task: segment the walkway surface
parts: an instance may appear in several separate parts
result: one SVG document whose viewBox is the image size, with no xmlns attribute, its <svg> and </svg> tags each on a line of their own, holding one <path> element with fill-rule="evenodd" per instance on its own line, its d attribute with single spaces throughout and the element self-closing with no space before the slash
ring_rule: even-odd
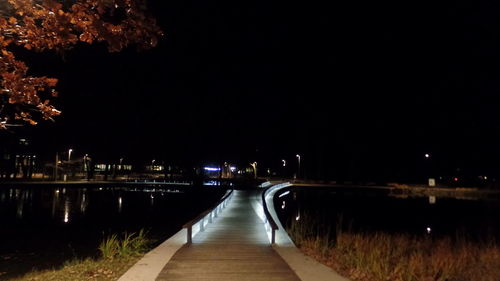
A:
<svg viewBox="0 0 500 281">
<path fill-rule="evenodd" d="M 296 281 L 300 280 L 283 259 L 274 251 L 269 242 L 265 229 L 264 224 L 259 218 L 252 207 L 251 200 L 255 195 L 255 191 L 235 191 L 230 203 L 212 224 L 208 224 L 204 232 L 198 233 L 193 239 L 193 244 L 181 247 L 166 265 L 156 279 L 156 281 L 200 281 L 204 280 L 237 281 Z"/>
</svg>

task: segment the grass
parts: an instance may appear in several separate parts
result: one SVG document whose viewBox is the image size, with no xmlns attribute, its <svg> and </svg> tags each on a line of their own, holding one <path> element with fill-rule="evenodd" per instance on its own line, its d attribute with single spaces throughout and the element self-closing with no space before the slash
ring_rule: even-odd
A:
<svg viewBox="0 0 500 281">
<path fill-rule="evenodd" d="M 145 237 L 145 233 L 142 229 L 137 233 L 124 233 L 123 239 L 119 240 L 117 236 L 118 235 L 114 234 L 103 240 L 98 248 L 101 254 L 104 259 L 114 259 L 119 257 L 123 257 L 132 256 L 136 254 L 144 251 L 147 247 L 148 241 Z"/>
<path fill-rule="evenodd" d="M 104 239 L 99 246 L 101 257 L 97 259 L 88 258 L 83 260 L 73 260 L 64 264 L 61 268 L 41 271 L 33 271 L 19 278 L 9 279 L 12 281 L 66 281 L 70 280 L 75 281 L 107 281 L 116 280 L 122 275 L 134 264 L 139 260 L 148 249 L 149 241 L 146 237 L 146 233 L 142 230 L 137 233 L 124 233 L 121 239 L 115 234 Z"/>
<path fill-rule="evenodd" d="M 341 219 L 337 224 L 336 231 L 332 233 L 328 228 L 323 230 L 313 218 L 307 215 L 302 215 L 300 222 L 293 222 L 288 229 L 289 234 L 296 244 L 304 253 L 333 268 L 340 273 L 352 280 L 361 281 L 465 281 L 473 280 L 478 281 L 500 281 L 500 247 L 494 242 L 481 242 L 469 241 L 462 237 L 453 239 L 445 237 L 441 238 L 432 238 L 428 236 L 415 236 L 407 234 L 369 233 L 355 233 L 351 231 L 343 231 Z"/>
</svg>

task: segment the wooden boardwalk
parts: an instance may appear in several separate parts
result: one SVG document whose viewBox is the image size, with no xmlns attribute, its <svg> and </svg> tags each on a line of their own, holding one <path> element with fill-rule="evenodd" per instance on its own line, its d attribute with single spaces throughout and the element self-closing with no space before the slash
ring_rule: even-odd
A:
<svg viewBox="0 0 500 281">
<path fill-rule="evenodd" d="M 263 222 L 258 217 L 251 205 L 251 200 L 257 193 L 250 191 L 235 191 L 229 204 L 214 222 L 206 227 L 205 231 L 197 234 L 193 239 L 193 243 L 182 247 L 166 265 L 156 279 L 156 281 L 201 281 L 205 280 L 218 281 L 294 281 L 300 280 L 287 264 L 273 249 L 270 245 Z"/>
</svg>

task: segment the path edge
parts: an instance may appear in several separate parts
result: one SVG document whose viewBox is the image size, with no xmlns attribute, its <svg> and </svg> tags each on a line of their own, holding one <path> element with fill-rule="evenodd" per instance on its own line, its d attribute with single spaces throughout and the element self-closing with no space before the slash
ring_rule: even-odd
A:
<svg viewBox="0 0 500 281">
<path fill-rule="evenodd" d="M 183 228 L 175 234 L 155 248 L 147 253 L 126 272 L 117 281 L 154 281 L 164 267 L 170 260 L 175 253 L 185 244 L 187 243 L 187 230 Z"/>
<path fill-rule="evenodd" d="M 293 184 L 283 184 L 275 185 L 266 190 L 265 199 L 269 212 L 278 226 L 279 229 L 276 232 L 276 242 L 272 246 L 275 251 L 281 256 L 302 281 L 323 281 L 327 280 L 332 281 L 349 281 L 351 280 L 342 276 L 331 268 L 318 262 L 314 259 L 305 255 L 297 248 L 283 227 L 276 213 L 273 199 L 276 193 L 285 188 L 293 187 Z"/>
</svg>

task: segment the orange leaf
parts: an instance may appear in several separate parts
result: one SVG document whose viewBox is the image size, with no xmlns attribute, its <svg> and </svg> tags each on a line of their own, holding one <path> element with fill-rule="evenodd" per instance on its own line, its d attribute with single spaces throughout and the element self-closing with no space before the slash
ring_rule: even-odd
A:
<svg viewBox="0 0 500 281">
<path fill-rule="evenodd" d="M 51 87 L 55 87 L 58 81 L 58 79 L 54 78 L 46 78 L 45 80 L 48 86 Z"/>
</svg>

